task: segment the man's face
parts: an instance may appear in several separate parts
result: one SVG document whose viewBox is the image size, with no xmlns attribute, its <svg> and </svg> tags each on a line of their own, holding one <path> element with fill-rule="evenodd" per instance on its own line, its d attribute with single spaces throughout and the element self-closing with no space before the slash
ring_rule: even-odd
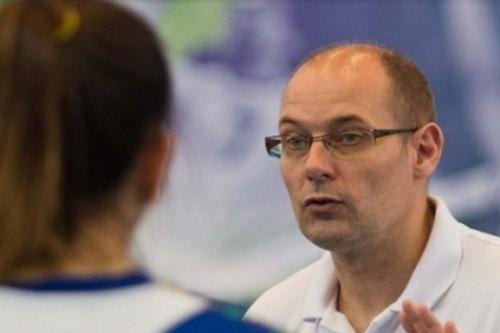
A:
<svg viewBox="0 0 500 333">
<path fill-rule="evenodd" d="M 314 141 L 308 153 L 302 157 L 291 157 L 284 154 L 281 159 L 281 171 L 291 199 L 293 208 L 301 230 L 308 239 L 322 248 L 333 251 L 349 251 L 375 243 L 383 243 L 385 238 L 396 237 L 401 230 L 400 221 L 405 220 L 411 209 L 413 179 L 412 164 L 408 151 L 410 145 L 398 135 L 391 135 L 384 138 L 367 150 L 352 156 L 338 157 L 327 150 L 321 141 Z M 279 128 L 280 134 L 309 134 L 315 136 L 322 135 L 338 129 L 359 128 L 373 128 L 384 129 L 401 127 L 390 114 L 387 100 L 391 82 L 379 62 L 373 56 L 355 55 L 347 60 L 333 60 L 328 64 L 323 63 L 303 66 L 290 81 L 284 93 Z"/>
</svg>

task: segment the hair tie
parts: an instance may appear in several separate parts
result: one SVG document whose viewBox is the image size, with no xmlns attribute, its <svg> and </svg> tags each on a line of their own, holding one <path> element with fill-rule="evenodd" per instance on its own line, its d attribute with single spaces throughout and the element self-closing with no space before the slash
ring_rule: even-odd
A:
<svg viewBox="0 0 500 333">
<path fill-rule="evenodd" d="M 78 30 L 80 26 L 80 16 L 78 12 L 75 8 L 71 7 L 66 7 L 62 12 L 61 24 L 54 30 L 53 35 L 54 39 L 59 43 L 63 43 L 68 41 L 75 35 Z"/>
</svg>

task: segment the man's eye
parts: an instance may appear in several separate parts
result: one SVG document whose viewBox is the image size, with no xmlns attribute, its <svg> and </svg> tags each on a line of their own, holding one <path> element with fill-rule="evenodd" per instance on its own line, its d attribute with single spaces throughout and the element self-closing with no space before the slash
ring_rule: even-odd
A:
<svg viewBox="0 0 500 333">
<path fill-rule="evenodd" d="M 309 138 L 305 136 L 297 136 L 293 135 L 295 136 L 289 136 L 285 138 L 284 143 L 288 148 L 293 149 L 303 149 L 307 147 L 308 147 L 309 142 Z"/>
<path fill-rule="evenodd" d="M 335 142 L 336 140 L 337 144 L 343 145 L 350 146 L 356 145 L 364 141 L 365 137 L 362 132 L 352 131 L 347 131 L 341 133 L 337 136 Z"/>
</svg>

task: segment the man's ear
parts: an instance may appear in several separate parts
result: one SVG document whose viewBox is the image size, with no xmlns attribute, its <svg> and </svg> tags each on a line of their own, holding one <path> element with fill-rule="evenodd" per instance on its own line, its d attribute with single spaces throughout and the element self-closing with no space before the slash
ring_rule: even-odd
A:
<svg viewBox="0 0 500 333">
<path fill-rule="evenodd" d="M 139 191 L 142 200 L 148 203 L 154 201 L 158 197 L 161 192 L 167 177 L 174 151 L 175 141 L 175 137 L 172 131 L 168 130 L 159 130 L 150 136 L 143 145 L 143 149 L 138 161 L 137 176 Z"/>
<path fill-rule="evenodd" d="M 412 138 L 412 144 L 416 154 L 414 165 L 414 176 L 418 179 L 426 179 L 430 177 L 438 166 L 441 157 L 444 141 L 443 133 L 440 127 L 436 123 L 432 122 L 423 126 L 415 132 Z"/>
</svg>

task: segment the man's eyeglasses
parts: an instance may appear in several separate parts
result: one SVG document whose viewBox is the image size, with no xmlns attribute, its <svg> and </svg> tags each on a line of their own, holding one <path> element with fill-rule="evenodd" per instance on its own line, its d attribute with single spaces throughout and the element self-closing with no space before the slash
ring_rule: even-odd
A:
<svg viewBox="0 0 500 333">
<path fill-rule="evenodd" d="M 316 141 L 322 141 L 326 149 L 336 156 L 341 157 L 348 157 L 368 149 L 376 144 L 383 138 L 390 135 L 404 133 L 414 133 L 419 127 L 415 128 L 391 129 L 370 129 L 352 128 L 339 130 L 323 135 L 317 136 L 313 136 L 305 134 L 290 133 L 290 134 L 270 136 L 265 138 L 265 142 L 267 153 L 273 157 L 280 158 L 284 155 L 291 158 L 298 158 L 302 157 L 308 153 L 313 142 Z"/>
</svg>

